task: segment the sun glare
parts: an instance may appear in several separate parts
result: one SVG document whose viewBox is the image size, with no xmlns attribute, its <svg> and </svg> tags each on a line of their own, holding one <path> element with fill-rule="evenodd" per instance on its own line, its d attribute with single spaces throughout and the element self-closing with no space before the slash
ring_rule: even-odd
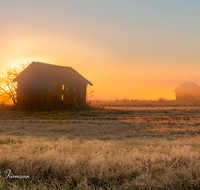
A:
<svg viewBox="0 0 200 190">
<path fill-rule="evenodd" d="M 10 62 L 10 66 L 13 67 L 18 67 L 19 65 L 19 64 L 31 62 L 26 59 L 19 59 L 17 60 L 11 60 Z"/>
</svg>

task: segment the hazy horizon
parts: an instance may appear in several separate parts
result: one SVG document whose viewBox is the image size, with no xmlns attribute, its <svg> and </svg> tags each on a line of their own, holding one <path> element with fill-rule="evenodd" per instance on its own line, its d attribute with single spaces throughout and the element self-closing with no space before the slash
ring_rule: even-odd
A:
<svg viewBox="0 0 200 190">
<path fill-rule="evenodd" d="M 166 1 L 162 2 L 158 0 L 146 1 L 127 0 L 94 1 L 89 0 L 83 1 L 62 1 L 44 0 L 39 2 L 20 0 L 18 1 L 11 0 L 0 2 L 0 14 L 1 26 L 0 39 L 1 43 L 0 52 L 0 71 L 4 73 L 11 63 L 14 65 L 35 61 L 72 67 L 94 84 L 89 90 L 95 91 L 94 95 L 94 99 L 157 99 L 161 97 L 168 99 L 175 99 L 174 89 L 184 82 L 195 82 L 200 86 L 200 56 L 199 52 L 200 48 L 200 27 L 198 24 L 200 2 L 196 0 L 190 1 L 183 0 L 175 1 Z"/>
</svg>

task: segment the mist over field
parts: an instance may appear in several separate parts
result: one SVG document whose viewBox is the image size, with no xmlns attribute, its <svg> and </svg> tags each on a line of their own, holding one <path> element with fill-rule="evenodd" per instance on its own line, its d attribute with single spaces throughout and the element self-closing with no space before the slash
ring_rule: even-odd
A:
<svg viewBox="0 0 200 190">
<path fill-rule="evenodd" d="M 29 189 L 34 190 L 65 189 L 84 190 L 149 189 L 153 190 L 200 189 L 200 57 L 200 27 L 199 23 L 200 13 L 199 9 L 200 5 L 200 0 L 169 0 L 165 1 L 155 0 L 103 0 L 99 1 L 89 0 L 66 1 L 44 0 L 40 1 L 28 0 L 0 1 L 0 116 L 0 189 Z"/>
</svg>

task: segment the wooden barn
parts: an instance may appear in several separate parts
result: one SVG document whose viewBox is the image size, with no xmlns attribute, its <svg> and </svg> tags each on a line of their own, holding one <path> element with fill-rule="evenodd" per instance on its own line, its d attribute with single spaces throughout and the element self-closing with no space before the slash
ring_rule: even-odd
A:
<svg viewBox="0 0 200 190">
<path fill-rule="evenodd" d="M 17 105 L 18 109 L 23 110 L 39 109 L 40 110 L 47 110 L 66 109 L 74 107 L 76 105 L 86 105 L 86 97 L 87 85 L 94 85 L 86 79 L 71 67 L 53 65 L 39 62 L 32 62 L 29 66 L 20 73 L 12 82 L 17 82 Z"/>
<path fill-rule="evenodd" d="M 200 86 L 193 82 L 186 82 L 182 83 L 179 87 L 174 90 L 176 98 L 176 100 L 185 100 L 200 99 Z"/>
</svg>

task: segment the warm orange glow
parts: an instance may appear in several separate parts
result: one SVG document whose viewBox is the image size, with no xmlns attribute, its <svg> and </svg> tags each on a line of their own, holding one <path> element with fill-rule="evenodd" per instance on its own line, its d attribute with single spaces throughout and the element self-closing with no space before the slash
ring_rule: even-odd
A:
<svg viewBox="0 0 200 190">
<path fill-rule="evenodd" d="M 171 99 L 175 98 L 173 90 L 183 82 L 195 82 L 200 85 L 200 79 L 199 74 L 200 68 L 199 59 L 199 29 L 198 20 L 200 12 L 198 9 L 199 5 L 199 1 L 192 3 L 184 2 L 181 8 L 175 3 L 168 1 L 159 1 L 159 3 L 147 3 L 128 1 L 127 2 L 119 1 L 119 3 L 95 1 L 90 2 L 82 1 L 78 4 L 73 1 L 63 1 L 58 3 L 55 1 L 48 1 L 48 3 L 42 3 L 39 1 L 34 1 L 27 3 L 15 1 L 10 5 L 9 1 L 5 1 L 2 6 L 2 17 L 0 39 L 0 73 L 6 71 L 10 64 L 26 63 L 35 61 L 72 67 L 95 85 L 89 89 L 95 92 L 93 98 L 98 99 L 132 98 L 135 99 L 157 99 L 160 97 Z"/>
<path fill-rule="evenodd" d="M 13 101 L 9 99 L 8 101 L 8 99 L 4 99 L 0 98 L 0 106 L 2 104 L 9 105 L 13 105 Z"/>
<path fill-rule="evenodd" d="M 86 78 L 92 82 L 95 86 L 89 87 L 88 92 L 95 91 L 93 99 L 114 99 L 118 98 L 121 99 L 125 98 L 132 99 L 157 99 L 161 97 L 169 99 L 175 99 L 175 95 L 173 91 L 181 82 L 185 82 L 188 78 L 199 75 L 199 69 L 193 69 L 187 64 L 187 60 L 183 60 L 180 56 L 179 60 L 174 59 L 168 60 L 158 56 L 150 59 L 148 55 L 147 58 L 140 56 L 142 55 L 129 58 L 125 57 L 120 57 L 106 46 L 96 46 L 93 42 L 82 39 L 77 39 L 72 37 L 64 40 L 60 38 L 53 39 L 53 38 L 36 39 L 35 37 L 17 36 L 19 38 L 10 40 L 9 51 L 3 49 L 4 58 L 0 58 L 1 63 L 0 68 L 3 73 L 11 63 L 13 67 L 21 63 L 25 63 L 34 61 L 38 61 L 65 66 L 70 66 L 76 70 Z M 51 41 L 51 47 L 46 45 Z M 37 43 L 41 40 L 41 44 Z M 194 61 L 195 64 L 199 61 Z M 180 64 L 181 68 L 181 73 L 180 70 Z M 193 81 L 198 83 L 198 81 Z"/>
</svg>

